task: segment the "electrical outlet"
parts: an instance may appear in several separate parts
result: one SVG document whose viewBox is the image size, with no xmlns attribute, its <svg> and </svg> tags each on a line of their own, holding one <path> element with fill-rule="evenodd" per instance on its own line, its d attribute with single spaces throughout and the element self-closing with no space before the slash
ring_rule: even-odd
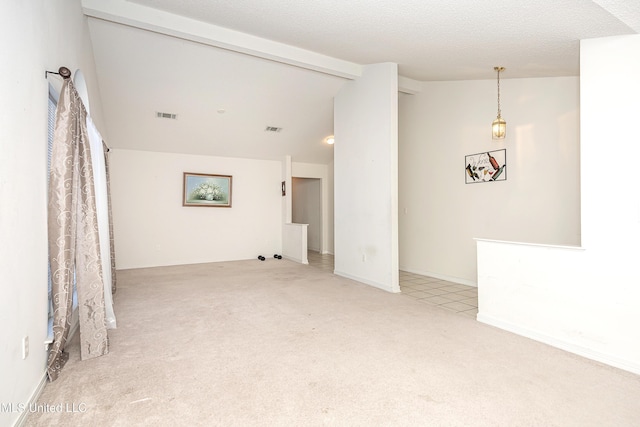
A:
<svg viewBox="0 0 640 427">
<path fill-rule="evenodd" d="M 28 357 L 29 353 L 29 338 L 28 336 L 24 336 L 22 342 L 22 359 L 26 359 Z"/>
</svg>

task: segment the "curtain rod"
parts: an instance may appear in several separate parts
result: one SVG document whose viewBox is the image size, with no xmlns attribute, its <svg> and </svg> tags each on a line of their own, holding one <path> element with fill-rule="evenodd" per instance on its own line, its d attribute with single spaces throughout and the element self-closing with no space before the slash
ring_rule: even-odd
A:
<svg viewBox="0 0 640 427">
<path fill-rule="evenodd" d="M 58 72 L 49 71 L 45 70 L 45 80 L 48 76 L 48 74 L 53 74 L 60 75 L 64 80 L 69 79 L 71 76 L 71 71 L 66 67 L 63 66 L 59 68 Z M 106 151 L 109 152 L 111 151 L 110 147 L 103 141 L 104 146 L 106 147 Z"/>
<path fill-rule="evenodd" d="M 59 68 L 58 72 L 49 71 L 45 71 L 45 78 L 47 78 L 49 73 L 50 74 L 54 74 L 59 75 L 65 79 L 69 79 L 71 76 L 71 72 L 68 68 L 63 66 Z"/>
</svg>

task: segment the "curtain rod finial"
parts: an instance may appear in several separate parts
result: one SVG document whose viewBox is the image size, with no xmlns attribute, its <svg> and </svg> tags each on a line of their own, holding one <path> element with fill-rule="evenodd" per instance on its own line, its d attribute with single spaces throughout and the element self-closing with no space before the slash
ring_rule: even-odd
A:
<svg viewBox="0 0 640 427">
<path fill-rule="evenodd" d="M 65 79 L 67 79 L 71 77 L 71 73 L 69 69 L 66 67 L 60 67 L 59 70 L 59 75 Z"/>
</svg>

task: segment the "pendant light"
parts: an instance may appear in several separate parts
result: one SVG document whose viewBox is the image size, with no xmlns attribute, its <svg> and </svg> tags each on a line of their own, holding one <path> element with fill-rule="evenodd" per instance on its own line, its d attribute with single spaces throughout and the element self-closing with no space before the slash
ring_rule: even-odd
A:
<svg viewBox="0 0 640 427">
<path fill-rule="evenodd" d="M 500 98 L 500 73 L 504 71 L 506 68 L 497 66 L 493 68 L 497 73 L 497 97 L 498 105 L 497 118 L 493 121 L 492 126 L 492 139 L 504 139 L 506 135 L 506 121 L 501 117 Z"/>
</svg>

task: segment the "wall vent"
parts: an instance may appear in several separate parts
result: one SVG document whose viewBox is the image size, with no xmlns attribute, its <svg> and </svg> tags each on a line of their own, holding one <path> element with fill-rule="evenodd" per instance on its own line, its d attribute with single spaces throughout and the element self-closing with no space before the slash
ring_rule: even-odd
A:
<svg viewBox="0 0 640 427">
<path fill-rule="evenodd" d="M 175 120 L 177 119 L 177 115 L 172 113 L 158 112 L 156 112 L 156 117 L 158 118 L 162 118 Z"/>
<path fill-rule="evenodd" d="M 283 129 L 280 127 L 267 126 L 265 129 L 266 132 L 279 132 Z"/>
</svg>

